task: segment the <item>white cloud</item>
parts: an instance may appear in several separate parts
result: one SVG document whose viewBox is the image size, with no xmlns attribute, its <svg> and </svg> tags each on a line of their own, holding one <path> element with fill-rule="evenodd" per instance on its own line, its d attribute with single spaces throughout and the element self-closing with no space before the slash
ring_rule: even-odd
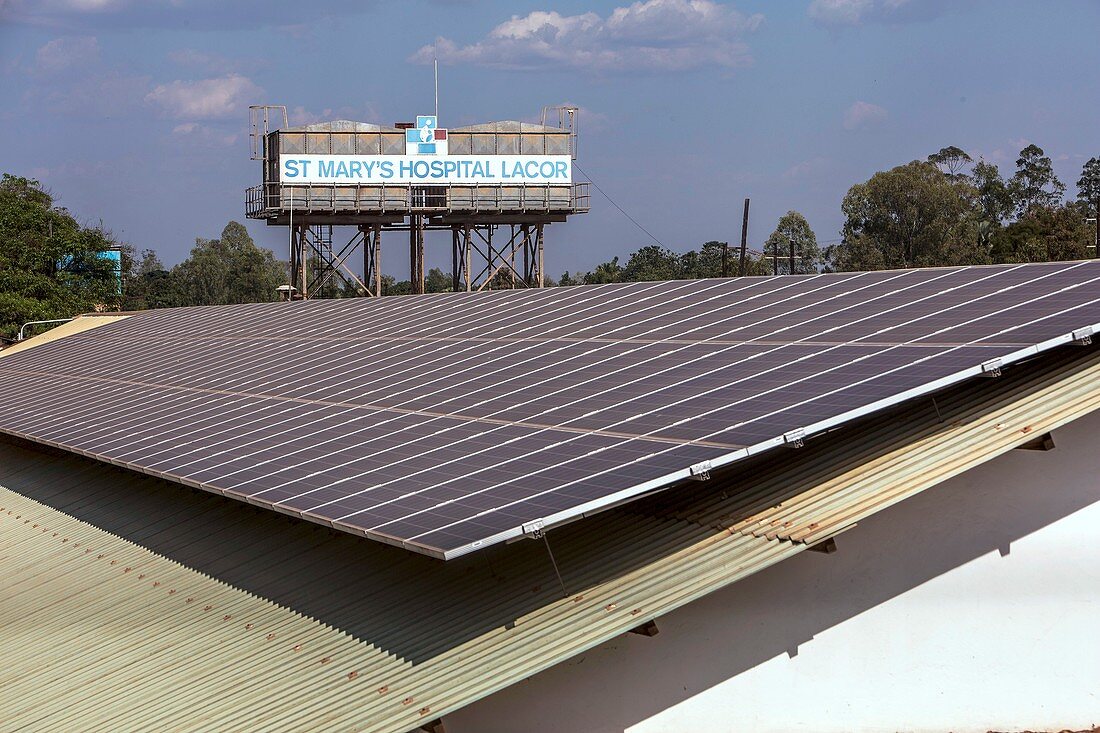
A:
<svg viewBox="0 0 1100 733">
<path fill-rule="evenodd" d="M 22 101 L 32 109 L 45 111 L 51 114 L 78 115 L 112 118 L 129 113 L 134 106 L 139 104 L 149 88 L 149 78 L 144 76 L 129 76 L 113 70 L 107 70 L 90 76 L 64 75 L 57 77 L 58 83 L 33 85 L 23 96 Z"/>
<path fill-rule="evenodd" d="M 827 170 L 829 165 L 829 160 L 824 157 L 819 156 L 797 163 L 786 170 L 781 176 L 786 179 L 800 179 L 811 178 Z"/>
<path fill-rule="evenodd" d="M 78 36 L 74 37 L 62 37 L 50 41 L 38 49 L 35 56 L 36 69 L 43 72 L 51 73 L 65 70 L 78 65 L 85 65 L 98 59 L 99 53 L 99 47 L 97 39 L 93 36 Z"/>
<path fill-rule="evenodd" d="M 852 130 L 870 127 L 880 124 L 888 118 L 887 110 L 877 105 L 863 101 L 856 101 L 844 112 L 843 125 L 845 129 Z"/>
<path fill-rule="evenodd" d="M 124 0 L 56 0 L 52 4 L 57 7 L 77 12 L 100 12 L 115 9 L 125 4 Z"/>
<path fill-rule="evenodd" d="M 858 25 L 862 19 L 874 6 L 874 0 L 813 0 L 808 9 L 809 16 L 822 24 L 831 25 Z"/>
<path fill-rule="evenodd" d="M 173 62 L 181 66 L 200 69 L 206 72 L 217 73 L 226 73 L 237 68 L 237 62 L 219 54 L 205 52 L 190 48 L 175 50 L 168 53 L 168 58 Z"/>
<path fill-rule="evenodd" d="M 0 0 L 0 19 L 14 20 L 18 22 L 38 22 L 54 16 L 68 14 L 80 15 L 97 14 L 118 10 L 129 4 L 131 0 Z"/>
<path fill-rule="evenodd" d="M 160 107 L 168 116 L 191 120 L 237 117 L 244 119 L 249 104 L 254 102 L 264 92 L 248 78 L 237 74 L 230 74 L 224 77 L 191 81 L 179 80 L 157 86 L 145 96 L 145 101 Z"/>
<path fill-rule="evenodd" d="M 644 0 L 613 10 L 606 18 L 592 12 L 575 15 L 562 15 L 555 11 L 534 11 L 525 16 L 515 16 L 492 29 L 485 38 L 473 44 L 461 45 L 443 36 L 418 50 L 409 60 L 419 63 L 429 63 L 436 58 L 447 64 L 464 63 L 512 69 L 544 68 L 550 65 L 601 70 L 638 70 L 665 71 L 704 67 L 733 68 L 751 64 L 752 58 L 741 36 L 757 29 L 764 18 L 760 14 L 746 16 L 728 5 L 708 0 Z"/>
<path fill-rule="evenodd" d="M 318 112 L 308 110 L 303 106 L 298 106 L 288 109 L 288 121 L 291 126 L 302 126 L 326 121 L 330 121 L 334 119 L 334 111 L 330 108 L 326 108 Z"/>
<path fill-rule="evenodd" d="M 185 122 L 173 128 L 172 133 L 177 136 L 187 138 L 191 141 L 210 147 L 228 147 L 237 142 L 239 136 L 235 133 L 229 133 L 210 126 L 194 122 Z"/>
<path fill-rule="evenodd" d="M 812 0 L 807 8 L 808 15 L 821 25 L 837 27 L 844 26 L 856 26 L 866 22 L 898 23 L 902 22 L 926 20 L 937 16 L 950 9 L 951 3 L 946 0 Z"/>
<path fill-rule="evenodd" d="M 549 107 L 572 107 L 577 109 L 575 123 L 579 129 L 589 133 L 601 132 L 612 127 L 611 119 L 608 115 L 574 103 L 569 100 Z M 557 126 L 559 121 L 558 113 L 551 108 L 547 113 L 546 124 L 550 126 Z M 521 121 L 533 123 L 542 123 L 542 114 L 534 114 L 521 118 Z"/>
<path fill-rule="evenodd" d="M 277 27 L 292 23 L 315 24 L 321 20 L 361 15 L 375 9 L 375 3 L 343 0 L 311 0 L 309 4 L 252 0 L 0 0 L 0 22 L 69 28 L 98 28 L 116 31 L 122 28 L 160 28 L 223 31 L 246 28 Z"/>
<path fill-rule="evenodd" d="M 300 105 L 288 109 L 288 121 L 291 126 L 301 126 L 340 119 L 347 120 L 372 122 L 384 124 L 378 112 L 370 104 L 360 106 L 345 106 L 338 108 L 324 108 L 319 111 L 311 110 Z"/>
</svg>

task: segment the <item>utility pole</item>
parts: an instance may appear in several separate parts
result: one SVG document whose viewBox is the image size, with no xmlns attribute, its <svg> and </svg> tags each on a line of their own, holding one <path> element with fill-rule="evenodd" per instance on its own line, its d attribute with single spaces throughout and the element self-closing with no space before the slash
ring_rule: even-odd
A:
<svg viewBox="0 0 1100 733">
<path fill-rule="evenodd" d="M 723 278 L 729 277 L 728 266 L 728 242 L 722 242 L 721 272 Z"/>
<path fill-rule="evenodd" d="M 795 243 L 793 237 L 789 237 L 789 269 L 788 274 L 795 275 L 794 261 L 795 263 Z"/>
<path fill-rule="evenodd" d="M 747 230 L 749 218 L 749 211 L 750 199 L 745 197 L 744 204 L 744 208 L 739 257 L 739 264 L 738 275 L 743 277 L 746 273 L 747 239 Z"/>
</svg>

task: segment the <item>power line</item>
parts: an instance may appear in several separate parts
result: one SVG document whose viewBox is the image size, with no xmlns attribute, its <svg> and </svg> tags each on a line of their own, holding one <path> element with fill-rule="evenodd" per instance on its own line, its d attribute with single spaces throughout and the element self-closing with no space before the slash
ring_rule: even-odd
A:
<svg viewBox="0 0 1100 733">
<path fill-rule="evenodd" d="M 597 190 L 601 194 L 617 209 L 638 228 L 662 247 L 668 249 L 663 243 L 629 214 L 619 205 L 574 161 L 573 166 L 579 170 Z"/>
</svg>

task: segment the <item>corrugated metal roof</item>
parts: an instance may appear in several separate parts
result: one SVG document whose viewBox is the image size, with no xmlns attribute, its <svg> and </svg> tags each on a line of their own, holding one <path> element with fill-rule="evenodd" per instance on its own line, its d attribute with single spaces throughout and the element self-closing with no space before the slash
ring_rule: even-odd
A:
<svg viewBox="0 0 1100 733">
<path fill-rule="evenodd" d="M 450 128 L 450 132 L 516 133 L 550 133 L 569 134 L 569 131 L 561 128 L 534 123 L 505 120 Z M 284 128 L 278 132 L 388 132 L 401 133 L 400 129 L 390 126 L 347 120 L 334 120 Z"/>
<path fill-rule="evenodd" d="M 502 133 L 552 133 L 569 134 L 568 130 L 562 128 L 542 125 L 534 123 L 506 120 L 450 128 L 450 132 L 467 133 L 465 132 Z"/>
<path fill-rule="evenodd" d="M 0 357 L 7 356 L 79 333 L 90 330 L 109 323 L 126 318 L 129 314 L 113 313 L 115 314 L 88 314 L 76 317 L 71 321 L 58 325 L 40 334 L 0 350 Z"/>
<path fill-rule="evenodd" d="M 800 551 L 887 506 L 1100 407 L 1100 348 L 1066 349 L 1006 371 L 1001 378 L 977 380 L 811 442 L 786 454 L 762 456 L 710 481 L 692 484 L 553 531 L 548 538 L 569 595 L 564 598 L 542 542 L 526 540 L 447 564 L 81 458 L 17 444 L 0 444 L 0 639 L 6 654 L 0 677 L 7 730 L 243 730 L 408 731 Z"/>
<path fill-rule="evenodd" d="M 402 131 L 395 127 L 381 125 L 373 123 L 361 122 L 342 119 L 296 126 L 281 129 L 277 132 L 384 132 L 401 133 Z"/>
</svg>

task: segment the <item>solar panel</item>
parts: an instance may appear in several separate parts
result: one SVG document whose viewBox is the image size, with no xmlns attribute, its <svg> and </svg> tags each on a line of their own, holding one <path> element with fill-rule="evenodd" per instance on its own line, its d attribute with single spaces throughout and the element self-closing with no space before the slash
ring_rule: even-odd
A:
<svg viewBox="0 0 1100 733">
<path fill-rule="evenodd" d="M 1072 341 L 1100 328 L 1100 261 L 601 285 L 581 287 L 172 309 L 149 312 L 0 359 L 0 430 L 447 559 L 591 513 L 769 448 L 791 443 L 873 411 Z"/>
</svg>

